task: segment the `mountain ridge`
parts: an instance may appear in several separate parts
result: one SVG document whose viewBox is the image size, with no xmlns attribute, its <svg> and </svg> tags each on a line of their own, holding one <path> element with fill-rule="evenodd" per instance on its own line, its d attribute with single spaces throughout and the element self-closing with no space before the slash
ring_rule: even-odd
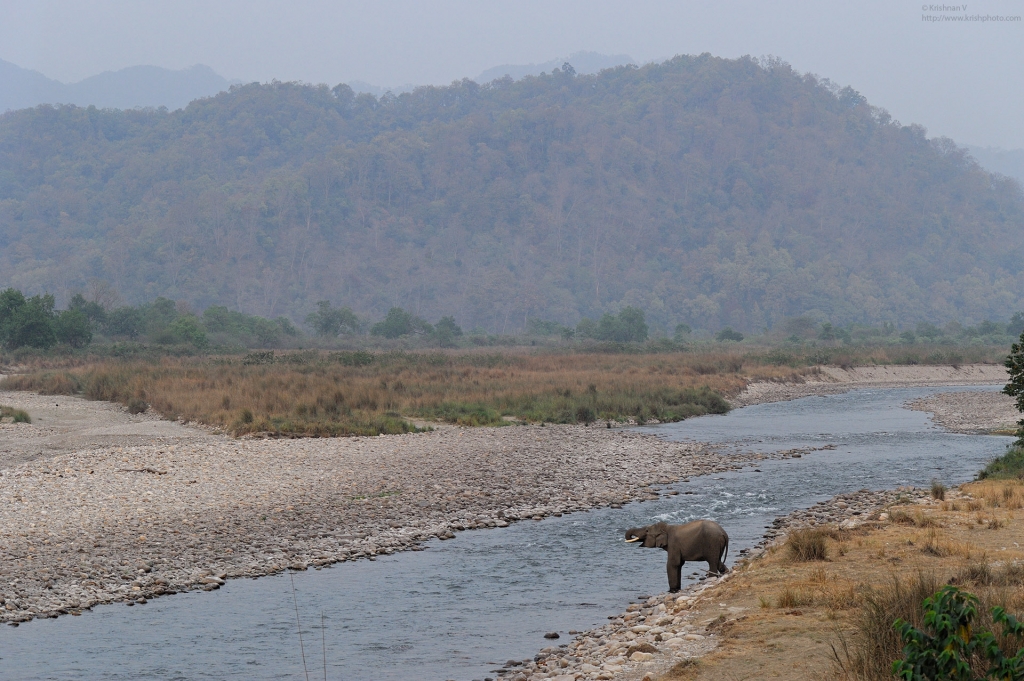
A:
<svg viewBox="0 0 1024 681">
<path fill-rule="evenodd" d="M 115 71 L 108 71 L 68 84 L 50 78 L 40 73 L 0 59 L 0 112 L 34 107 L 43 104 L 73 104 L 86 107 L 125 109 L 152 107 L 156 108 L 181 109 L 195 99 L 215 95 L 238 81 L 230 81 L 215 73 L 210 67 L 199 64 L 179 70 L 144 65 L 128 67 Z"/>
<path fill-rule="evenodd" d="M 395 304 L 429 320 L 452 314 L 461 326 L 508 334 L 538 317 L 568 324 L 630 305 L 642 308 L 653 326 L 760 330 L 801 314 L 837 323 L 898 323 L 1003 320 L 1024 306 L 1024 201 L 1019 184 L 989 174 L 949 139 L 929 139 L 921 126 L 900 125 L 857 93 L 772 60 L 724 59 L 701 55 L 583 75 L 562 71 L 481 85 L 469 80 L 379 99 L 348 88 L 279 83 L 242 85 L 178 111 L 90 111 L 72 107 L 44 107 L 0 116 L 0 282 L 28 291 L 71 292 L 98 278 L 112 283 L 130 303 L 166 296 L 197 308 L 215 304 L 270 317 L 284 314 L 300 320 L 324 298 L 375 319 Z"/>
</svg>

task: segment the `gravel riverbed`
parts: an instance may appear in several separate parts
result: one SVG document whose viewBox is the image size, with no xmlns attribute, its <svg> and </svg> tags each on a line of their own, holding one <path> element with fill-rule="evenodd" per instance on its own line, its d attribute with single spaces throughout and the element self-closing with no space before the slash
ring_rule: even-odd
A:
<svg viewBox="0 0 1024 681">
<path fill-rule="evenodd" d="M 653 436 L 595 426 L 509 426 L 498 428 L 440 428 L 432 432 L 378 437 L 283 440 L 234 439 L 202 430 L 128 415 L 113 405 L 70 398 L 54 399 L 25 393 L 1 393 L 0 402 L 28 410 L 35 424 L 3 424 L 0 437 L 7 451 L 0 472 L 0 620 L 12 623 L 79 612 L 96 604 L 123 601 L 130 605 L 188 589 L 217 589 L 226 579 L 257 576 L 414 549 L 431 538 L 450 538 L 463 529 L 505 526 L 509 523 L 656 497 L 652 486 L 692 476 L 737 469 L 765 455 L 714 452 L 699 444 L 668 442 Z M 95 438 L 83 427 L 92 420 L 125 429 L 118 439 Z M 161 432 L 147 439 L 147 427 Z"/>
</svg>

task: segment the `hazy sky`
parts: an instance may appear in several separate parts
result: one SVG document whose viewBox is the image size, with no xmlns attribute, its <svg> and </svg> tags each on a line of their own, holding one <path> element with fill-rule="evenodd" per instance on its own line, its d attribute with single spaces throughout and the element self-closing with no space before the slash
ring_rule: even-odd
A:
<svg viewBox="0 0 1024 681">
<path fill-rule="evenodd" d="M 969 0 L 964 11 L 934 11 L 919 0 L 820 2 L 644 2 L 493 0 L 470 2 L 389 2 L 225 0 L 128 0 L 0 0 L 0 58 L 69 83 L 100 72 L 143 63 L 178 69 L 202 62 L 228 78 L 265 81 L 271 79 L 334 83 L 359 80 L 381 85 L 444 84 L 500 64 L 539 63 L 581 50 L 631 54 L 638 62 L 704 52 L 727 57 L 774 54 L 801 71 L 811 71 L 861 91 L 873 104 L 887 108 L 899 121 L 922 123 L 932 135 L 949 135 L 961 143 L 1021 148 L 1024 142 L 1024 21 L 949 21 L 956 16 L 1024 16 L 1024 0 Z M 924 21 L 923 15 L 938 17 L 943 21 Z"/>
</svg>

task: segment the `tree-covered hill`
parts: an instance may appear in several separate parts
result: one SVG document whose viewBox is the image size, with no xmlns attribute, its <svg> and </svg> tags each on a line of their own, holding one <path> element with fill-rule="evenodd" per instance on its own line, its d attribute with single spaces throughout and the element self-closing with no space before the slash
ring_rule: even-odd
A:
<svg viewBox="0 0 1024 681">
<path fill-rule="evenodd" d="M 420 88 L 397 97 L 355 96 L 349 88 L 282 83 L 242 85 L 176 112 L 39 107 L 0 116 L 0 286 L 66 296 L 96 279 L 110 282 L 129 303 L 165 296 L 201 309 L 214 304 L 264 316 L 302 319 L 324 298 L 374 318 L 397 305 L 429 320 L 452 314 L 462 327 L 509 333 L 538 317 L 570 324 L 630 305 L 642 308 L 654 327 L 761 329 L 804 313 L 835 323 L 1004 320 L 1024 305 L 1024 201 L 1019 184 L 987 174 L 948 139 L 929 140 L 920 126 L 902 126 L 850 89 L 795 72 L 785 63 L 700 56 L 582 76 L 567 69 L 536 77 Z"/>
</svg>

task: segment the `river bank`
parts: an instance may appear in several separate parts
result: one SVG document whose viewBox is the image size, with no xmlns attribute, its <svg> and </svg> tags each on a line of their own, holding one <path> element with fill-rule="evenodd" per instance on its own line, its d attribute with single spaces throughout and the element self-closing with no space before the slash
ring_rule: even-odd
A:
<svg viewBox="0 0 1024 681">
<path fill-rule="evenodd" d="M 509 661 L 497 678 L 511 681 L 538 681 L 545 678 L 553 681 L 602 680 L 634 681 L 677 678 L 671 670 L 696 670 L 700 659 L 715 650 L 722 641 L 722 624 L 738 617 L 748 609 L 719 603 L 721 590 L 739 574 L 760 565 L 759 560 L 779 547 L 791 531 L 808 528 L 821 527 L 851 532 L 875 526 L 887 519 L 886 510 L 894 505 L 933 505 L 929 491 L 909 487 L 890 491 L 862 491 L 843 494 L 776 519 L 760 544 L 737 562 L 732 571 L 721 577 L 709 577 L 686 588 L 679 594 L 661 594 L 633 604 L 603 627 L 582 633 L 568 644 L 544 648 L 533 660 Z"/>
<path fill-rule="evenodd" d="M 806 396 L 839 394 L 853 389 L 869 388 L 911 387 L 1004 384 L 1009 380 L 1006 368 L 1000 365 L 974 364 L 961 366 L 929 365 L 884 365 L 848 368 L 832 366 L 819 366 L 800 383 L 755 382 L 729 401 L 735 406 L 742 406 L 795 399 Z"/>
</svg>

